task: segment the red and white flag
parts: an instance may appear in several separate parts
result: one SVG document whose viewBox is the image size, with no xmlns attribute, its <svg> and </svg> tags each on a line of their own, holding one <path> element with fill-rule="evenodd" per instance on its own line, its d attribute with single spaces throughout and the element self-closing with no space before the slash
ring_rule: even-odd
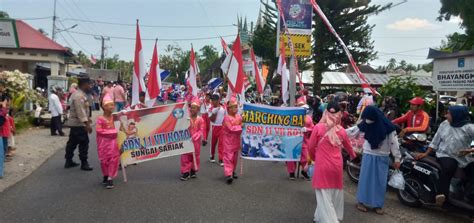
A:
<svg viewBox="0 0 474 223">
<path fill-rule="evenodd" d="M 197 96 L 198 92 L 197 81 L 197 75 L 200 71 L 196 60 L 195 55 L 193 48 L 194 47 L 191 47 L 190 58 L 190 64 L 188 80 L 189 82 L 188 86 L 192 89 L 188 89 L 188 91 L 192 93 L 193 96 Z"/>
<path fill-rule="evenodd" d="M 286 64 L 286 58 L 284 45 L 282 40 L 281 42 L 279 60 L 277 70 L 277 74 L 281 74 L 281 94 L 283 101 L 284 104 L 286 104 L 288 99 L 289 99 L 289 93 L 288 89 L 289 83 L 289 71 Z"/>
<path fill-rule="evenodd" d="M 253 47 L 251 50 L 251 58 L 253 62 L 254 70 L 254 76 L 256 84 L 256 86 L 258 93 L 263 94 L 265 85 L 265 81 L 259 70 L 258 66 L 254 52 Z"/>
<path fill-rule="evenodd" d="M 135 53 L 134 60 L 134 66 L 132 78 L 132 101 L 131 106 L 135 105 L 139 103 L 139 93 L 142 92 L 147 92 L 146 90 L 146 86 L 144 80 L 144 79 L 146 75 L 146 67 L 144 59 L 141 40 L 138 22 L 137 20 L 136 35 Z"/>
<path fill-rule="evenodd" d="M 244 81 L 244 77 L 245 75 L 243 69 L 243 62 L 241 49 L 240 36 L 238 35 L 233 45 L 230 53 L 226 57 L 223 63 L 222 62 L 221 68 L 228 78 L 228 83 L 229 87 L 232 91 L 232 94 L 239 94 L 243 93 Z"/>
<path fill-rule="evenodd" d="M 231 51 L 224 39 L 221 37 L 221 44 L 226 55 L 228 55 Z"/>
<path fill-rule="evenodd" d="M 149 74 L 148 78 L 148 82 L 147 84 L 149 97 L 152 99 L 156 99 L 160 94 L 161 88 L 162 88 L 158 58 L 157 47 L 157 43 L 155 40 L 155 45 L 151 62 Z"/>
<path fill-rule="evenodd" d="M 94 57 L 95 56 L 91 54 L 91 58 L 90 56 L 89 60 L 93 66 L 94 65 L 97 63 L 97 59 Z"/>
</svg>

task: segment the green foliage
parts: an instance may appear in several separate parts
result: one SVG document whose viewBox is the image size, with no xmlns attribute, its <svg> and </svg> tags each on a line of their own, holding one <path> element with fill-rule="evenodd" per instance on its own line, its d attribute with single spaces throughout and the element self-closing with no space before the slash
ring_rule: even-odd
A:
<svg viewBox="0 0 474 223">
<path fill-rule="evenodd" d="M 170 70 L 171 74 L 167 81 L 170 82 L 184 84 L 185 74 L 189 68 L 190 51 L 185 51 L 177 45 L 167 45 L 165 49 L 165 54 L 161 54 L 159 60 L 160 64 L 160 68 Z"/>
<path fill-rule="evenodd" d="M 440 47 L 440 50 L 447 52 L 454 52 L 464 50 L 469 50 L 473 48 L 474 46 L 474 38 L 471 37 L 466 34 L 462 34 L 457 32 L 454 33 L 447 36 L 447 41 L 443 40 Z"/>
<path fill-rule="evenodd" d="M 199 61 L 198 64 L 202 73 L 205 73 L 218 58 L 219 60 L 219 54 L 214 46 L 210 45 L 205 45 L 199 50 L 201 54 L 199 57 Z"/>
<path fill-rule="evenodd" d="M 22 73 L 17 70 L 13 71 L 2 71 L 0 74 L 0 79 L 4 79 L 5 83 L 6 90 L 12 99 L 11 103 L 11 107 L 15 112 L 23 110 L 24 104 L 28 101 L 33 102 L 37 102 L 41 104 L 46 104 L 47 99 L 40 94 L 29 86 L 28 79 L 29 74 Z"/>
<path fill-rule="evenodd" d="M 31 127 L 33 123 L 34 119 L 34 118 L 31 114 L 27 113 L 17 113 L 14 118 L 15 120 L 15 124 L 16 132 L 17 134 Z"/>
<path fill-rule="evenodd" d="M 440 0 L 442 5 L 440 9 L 439 14 L 438 20 L 441 21 L 446 20 L 450 20 L 454 16 L 460 17 L 462 21 L 460 25 L 465 29 L 466 33 L 464 34 L 455 33 L 448 36 L 448 41 L 447 43 L 448 47 L 447 51 L 469 50 L 474 48 L 474 5 L 472 0 Z"/>
<path fill-rule="evenodd" d="M 0 11 L 0 18 L 10 18 L 9 14 L 5 11 Z"/>
<path fill-rule="evenodd" d="M 409 76 L 397 76 L 391 78 L 388 83 L 383 86 L 380 90 L 380 93 L 383 97 L 379 97 L 378 103 L 381 104 L 381 100 L 387 96 L 391 96 L 397 99 L 398 104 L 401 112 L 405 112 L 409 110 L 409 105 L 408 101 L 415 97 L 420 97 L 424 98 L 428 92 L 421 89 L 419 85 L 416 84 L 416 78 Z"/>
</svg>

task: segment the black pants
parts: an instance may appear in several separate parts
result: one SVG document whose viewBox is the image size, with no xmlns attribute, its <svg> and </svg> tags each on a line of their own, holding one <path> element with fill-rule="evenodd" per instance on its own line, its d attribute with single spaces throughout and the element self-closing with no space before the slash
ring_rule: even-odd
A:
<svg viewBox="0 0 474 223">
<path fill-rule="evenodd" d="M 60 115 L 51 118 L 51 125 L 50 123 L 51 135 L 56 134 L 56 130 L 59 134 L 64 134 L 62 130 L 61 116 Z"/>
<path fill-rule="evenodd" d="M 81 161 L 87 161 L 88 157 L 89 139 L 87 131 L 84 127 L 71 127 L 69 138 L 69 139 L 66 146 L 66 153 L 65 157 L 67 160 L 71 160 L 73 158 L 76 147 L 79 146 L 79 157 Z"/>
<path fill-rule="evenodd" d="M 458 166 L 458 162 L 455 159 L 447 157 L 443 157 L 441 158 L 437 158 L 437 160 L 441 166 L 442 169 L 440 173 L 439 186 L 438 194 L 444 194 L 447 198 L 449 194 L 449 189 L 451 180 L 456 172 Z"/>
</svg>

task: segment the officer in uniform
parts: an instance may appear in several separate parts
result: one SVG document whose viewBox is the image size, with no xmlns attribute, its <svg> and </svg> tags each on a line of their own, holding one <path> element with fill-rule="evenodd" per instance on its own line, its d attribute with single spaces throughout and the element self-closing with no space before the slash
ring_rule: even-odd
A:
<svg viewBox="0 0 474 223">
<path fill-rule="evenodd" d="M 93 131 L 91 126 L 92 122 L 89 116 L 90 105 L 86 94 L 91 90 L 91 84 L 88 76 L 78 77 L 78 90 L 70 96 L 70 116 L 68 120 L 68 125 L 71 127 L 70 132 L 69 139 L 66 146 L 65 163 L 65 168 L 71 168 L 80 165 L 73 161 L 74 151 L 78 145 L 79 149 L 79 157 L 81 161 L 81 170 L 88 171 L 94 170 L 89 165 L 88 160 L 87 162 L 88 157 L 89 139 L 88 135 Z"/>
</svg>

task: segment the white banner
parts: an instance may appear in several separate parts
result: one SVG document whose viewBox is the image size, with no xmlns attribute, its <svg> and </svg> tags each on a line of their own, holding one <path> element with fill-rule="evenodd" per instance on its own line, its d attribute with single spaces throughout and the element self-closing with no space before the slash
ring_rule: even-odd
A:
<svg viewBox="0 0 474 223">
<path fill-rule="evenodd" d="M 474 56 L 469 57 L 454 58 L 440 59 L 435 59 L 433 67 L 433 89 L 436 91 L 474 91 Z"/>
<path fill-rule="evenodd" d="M 13 20 L 0 20 L 0 47 L 9 48 L 18 48 L 18 40 L 16 30 L 15 21 Z"/>
</svg>

